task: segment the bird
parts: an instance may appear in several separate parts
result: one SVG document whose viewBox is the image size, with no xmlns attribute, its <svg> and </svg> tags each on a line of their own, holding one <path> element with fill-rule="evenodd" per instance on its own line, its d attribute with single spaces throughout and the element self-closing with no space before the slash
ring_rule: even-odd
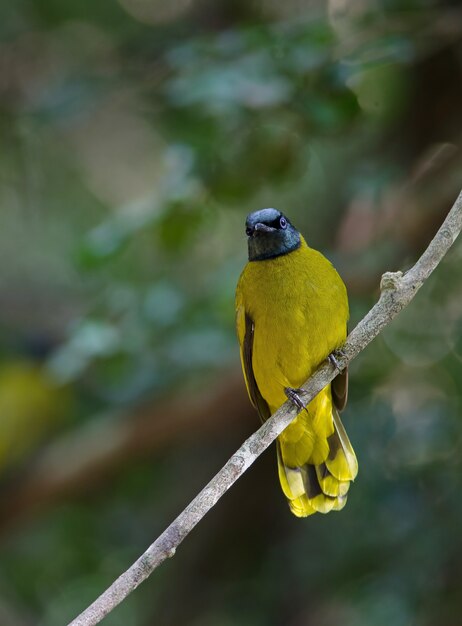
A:
<svg viewBox="0 0 462 626">
<path fill-rule="evenodd" d="M 348 373 L 346 368 L 310 402 L 305 406 L 300 398 L 300 387 L 326 358 L 334 357 L 346 340 L 349 309 L 346 287 L 332 264 L 319 252 L 308 246 L 304 238 L 283 213 L 273 208 L 265 208 L 248 214 L 245 225 L 248 247 L 248 260 L 238 280 L 235 300 L 237 333 L 240 346 L 241 363 L 249 398 L 263 423 L 289 398 L 300 408 L 298 415 L 276 440 L 278 473 L 282 489 L 292 513 L 298 517 L 306 517 L 317 512 L 323 513 L 342 510 L 346 503 L 348 490 L 358 471 L 357 459 L 339 415 L 347 401 Z"/>
</svg>

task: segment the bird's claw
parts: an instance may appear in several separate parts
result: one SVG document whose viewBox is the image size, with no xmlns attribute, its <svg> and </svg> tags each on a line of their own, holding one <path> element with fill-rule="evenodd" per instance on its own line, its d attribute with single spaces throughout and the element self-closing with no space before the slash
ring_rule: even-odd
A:
<svg viewBox="0 0 462 626">
<path fill-rule="evenodd" d="M 338 349 L 333 351 L 328 355 L 327 359 L 331 364 L 334 368 L 340 372 L 340 371 L 345 368 L 341 366 L 338 360 L 338 358 L 342 358 L 346 356 L 346 354 L 342 349 Z"/>
<path fill-rule="evenodd" d="M 305 391 L 302 389 L 286 387 L 284 390 L 286 396 L 300 411 L 306 408 L 306 406 L 299 394 Z"/>
</svg>

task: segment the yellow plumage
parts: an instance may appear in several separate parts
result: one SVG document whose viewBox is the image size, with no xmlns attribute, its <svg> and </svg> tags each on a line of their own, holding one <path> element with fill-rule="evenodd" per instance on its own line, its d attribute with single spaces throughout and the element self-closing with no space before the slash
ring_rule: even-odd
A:
<svg viewBox="0 0 462 626">
<path fill-rule="evenodd" d="M 299 247 L 287 253 L 262 260 L 249 261 L 242 272 L 236 291 L 237 330 L 240 344 L 243 369 L 250 398 L 264 420 L 269 416 L 261 407 L 265 401 L 271 415 L 287 400 L 285 388 L 299 388 L 326 357 L 344 343 L 347 331 L 348 303 L 345 286 L 333 266 L 323 255 L 307 246 L 301 235 Z M 305 517 L 317 511 L 322 513 L 343 508 L 350 482 L 356 477 L 357 461 L 334 404 L 329 383 L 279 437 L 277 444 L 279 478 L 293 514 Z M 246 346 L 252 336 L 251 357 Z"/>
</svg>

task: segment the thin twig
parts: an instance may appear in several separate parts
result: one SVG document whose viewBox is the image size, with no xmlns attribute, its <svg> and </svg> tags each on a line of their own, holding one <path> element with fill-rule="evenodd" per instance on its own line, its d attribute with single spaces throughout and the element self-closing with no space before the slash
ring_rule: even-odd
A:
<svg viewBox="0 0 462 626">
<path fill-rule="evenodd" d="M 68 626 L 93 626 L 98 623 L 122 601 L 166 559 L 173 556 L 178 546 L 204 516 L 260 455 L 292 421 L 297 413 L 292 403 L 287 402 L 245 442 L 208 484 L 133 565 L 120 576 L 101 596 L 72 622 Z M 462 191 L 443 224 L 416 264 L 407 272 L 385 273 L 382 278 L 380 299 L 350 334 L 338 359 L 340 368 L 344 367 L 364 349 L 413 298 L 424 282 L 438 265 L 462 229 Z M 310 378 L 303 387 L 303 399 L 308 404 L 339 372 L 326 361 Z"/>
</svg>

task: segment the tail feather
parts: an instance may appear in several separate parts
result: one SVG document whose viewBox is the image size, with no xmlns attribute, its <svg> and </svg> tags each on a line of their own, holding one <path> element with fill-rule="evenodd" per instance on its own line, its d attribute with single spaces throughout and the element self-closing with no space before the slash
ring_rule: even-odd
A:
<svg viewBox="0 0 462 626">
<path fill-rule="evenodd" d="M 324 493 L 318 480 L 315 466 L 310 464 L 306 464 L 301 468 L 304 481 L 307 498 L 310 504 L 317 512 L 326 513 L 332 510 L 336 499 Z"/>
<path fill-rule="evenodd" d="M 328 439 L 329 449 L 329 453 L 325 462 L 328 469 L 333 476 L 341 481 L 352 481 L 356 478 L 358 471 L 358 466 L 357 459 L 337 410 L 333 406 L 333 412 L 334 432 Z"/>
<path fill-rule="evenodd" d="M 278 467 L 280 481 L 284 493 L 288 500 L 291 510 L 296 516 L 303 517 L 310 515 L 316 512 L 326 513 L 332 510 L 341 510 L 345 505 L 350 484 L 357 475 L 358 466 L 355 454 L 339 416 L 336 408 L 332 407 L 331 411 L 333 427 L 333 432 L 325 439 L 315 435 L 315 444 L 309 459 L 298 467 L 292 467 L 286 460 L 291 457 L 290 448 L 283 440 L 278 440 L 277 445 Z M 313 433 L 308 433 L 311 438 Z"/>
<path fill-rule="evenodd" d="M 341 511 L 345 506 L 347 502 L 347 497 L 345 496 L 341 496 L 336 499 L 336 503 L 333 508 L 332 510 L 337 511 Z"/>
<path fill-rule="evenodd" d="M 281 444 L 279 440 L 277 440 L 277 448 L 278 470 L 281 486 L 285 496 L 290 501 L 298 498 L 305 494 L 305 487 L 300 467 L 291 467 L 285 464 L 282 457 Z"/>
<path fill-rule="evenodd" d="M 348 491 L 350 484 L 350 480 L 340 480 L 331 474 L 325 463 L 315 466 L 316 469 L 317 479 L 324 494 L 334 497 L 344 497 Z"/>
</svg>

